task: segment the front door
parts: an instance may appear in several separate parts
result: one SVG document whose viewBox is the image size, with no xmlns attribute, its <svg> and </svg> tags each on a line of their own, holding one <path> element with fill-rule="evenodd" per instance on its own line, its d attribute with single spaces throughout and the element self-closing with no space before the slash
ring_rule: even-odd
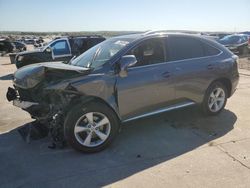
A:
<svg viewBox="0 0 250 188">
<path fill-rule="evenodd" d="M 71 52 L 69 44 L 67 40 L 63 39 L 59 40 L 58 40 L 51 44 L 52 52 L 52 57 L 54 61 L 61 61 L 70 60 L 72 55 Z"/>
<path fill-rule="evenodd" d="M 132 67 L 128 67 L 128 76 L 124 78 L 118 76 L 117 80 L 118 100 L 119 111 L 122 118 L 124 120 L 150 112 L 154 111 L 167 106 L 169 102 L 175 99 L 175 94 L 172 75 L 174 69 L 173 69 L 172 65 L 167 62 L 165 47 L 163 38 L 156 38 L 154 39 L 148 39 L 140 43 L 127 54 L 125 55 L 134 55 L 137 59 L 137 63 Z"/>
</svg>

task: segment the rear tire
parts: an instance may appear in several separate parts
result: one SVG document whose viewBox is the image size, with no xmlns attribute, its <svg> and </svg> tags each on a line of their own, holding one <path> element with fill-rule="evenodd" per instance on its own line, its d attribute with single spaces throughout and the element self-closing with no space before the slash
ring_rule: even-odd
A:
<svg viewBox="0 0 250 188">
<path fill-rule="evenodd" d="M 65 131 L 65 137 L 70 146 L 79 151 L 89 153 L 98 152 L 106 148 L 112 141 L 117 134 L 119 129 L 119 122 L 113 110 L 108 107 L 104 104 L 100 103 L 91 102 L 86 104 L 79 104 L 73 107 L 67 115 L 64 125 Z"/>
<path fill-rule="evenodd" d="M 225 86 L 220 82 L 213 82 L 208 88 L 204 97 L 202 105 L 202 108 L 205 115 L 216 115 L 220 113 L 224 108 L 226 104 L 228 96 L 228 92 Z"/>
</svg>

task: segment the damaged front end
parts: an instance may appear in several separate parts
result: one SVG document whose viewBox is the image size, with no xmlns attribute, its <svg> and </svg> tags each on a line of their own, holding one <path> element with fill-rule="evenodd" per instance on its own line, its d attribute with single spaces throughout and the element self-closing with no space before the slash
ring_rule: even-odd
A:
<svg viewBox="0 0 250 188">
<path fill-rule="evenodd" d="M 71 84 L 70 80 L 76 78 L 83 76 L 89 73 L 90 70 L 86 68 L 78 67 L 73 66 L 61 63 L 42 63 L 28 66 L 20 69 L 15 72 L 13 82 L 14 88 L 9 87 L 6 96 L 8 101 L 13 101 L 13 105 L 27 111 L 35 121 L 20 129 L 20 132 L 27 142 L 32 138 L 32 133 L 40 131 L 42 136 L 37 137 L 43 137 L 49 135 L 51 136 L 53 143 L 52 148 L 57 145 L 62 146 L 64 145 L 63 122 L 69 105 L 73 100 L 75 98 L 79 97 L 79 93 Z M 64 82 L 65 80 L 65 87 L 53 89 L 53 85 Z"/>
</svg>

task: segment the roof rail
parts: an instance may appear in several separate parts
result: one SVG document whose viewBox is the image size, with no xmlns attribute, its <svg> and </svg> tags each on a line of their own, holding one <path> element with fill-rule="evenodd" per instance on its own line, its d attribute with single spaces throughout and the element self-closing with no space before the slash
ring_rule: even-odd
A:
<svg viewBox="0 0 250 188">
<path fill-rule="evenodd" d="M 71 38 L 82 37 L 98 37 L 102 38 L 104 37 L 100 35 L 96 35 L 94 34 L 92 35 L 75 35 L 75 36 L 73 35 L 67 36 Z"/>
<path fill-rule="evenodd" d="M 151 30 L 147 31 L 143 34 L 146 35 L 160 33 L 178 33 L 193 34 L 200 34 L 201 32 L 196 31 L 182 30 Z"/>
<path fill-rule="evenodd" d="M 158 33 L 166 33 L 169 31 L 165 30 L 148 30 L 150 31 L 146 31 L 146 32 L 142 34 L 146 35 Z"/>
</svg>

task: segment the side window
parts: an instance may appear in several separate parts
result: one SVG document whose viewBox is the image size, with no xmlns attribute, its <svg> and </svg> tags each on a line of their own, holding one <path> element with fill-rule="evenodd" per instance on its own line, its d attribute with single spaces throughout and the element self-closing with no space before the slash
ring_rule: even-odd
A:
<svg viewBox="0 0 250 188">
<path fill-rule="evenodd" d="M 192 58 L 196 58 L 205 56 L 204 49 L 202 43 L 198 40 L 194 38 L 190 37 L 176 36 L 172 36 L 168 38 L 168 43 L 167 43 L 170 55 L 170 60 L 172 61 L 188 59 Z"/>
<path fill-rule="evenodd" d="M 53 50 L 54 55 L 65 55 L 70 54 L 70 52 L 68 44 L 66 41 L 67 40 L 61 40 L 57 41 L 51 44 L 51 46 Z"/>
<path fill-rule="evenodd" d="M 208 56 L 218 55 L 220 52 L 221 51 L 205 43 L 203 43 L 203 46 L 205 51 L 205 55 Z"/>
<path fill-rule="evenodd" d="M 101 38 L 90 38 L 88 41 L 88 49 L 91 48 L 96 45 L 103 41 L 105 41 Z"/>
<path fill-rule="evenodd" d="M 73 55 L 77 55 L 77 56 L 81 54 L 87 50 L 88 49 L 87 44 L 87 43 L 86 39 L 78 38 L 74 39 L 72 41 L 72 53 Z"/>
<path fill-rule="evenodd" d="M 150 39 L 145 41 L 144 41 L 136 47 L 130 51 L 127 55 L 135 55 L 137 62 L 134 66 L 142 66 L 152 64 L 160 63 L 165 62 L 164 47 L 163 40 L 161 39 Z"/>
</svg>

